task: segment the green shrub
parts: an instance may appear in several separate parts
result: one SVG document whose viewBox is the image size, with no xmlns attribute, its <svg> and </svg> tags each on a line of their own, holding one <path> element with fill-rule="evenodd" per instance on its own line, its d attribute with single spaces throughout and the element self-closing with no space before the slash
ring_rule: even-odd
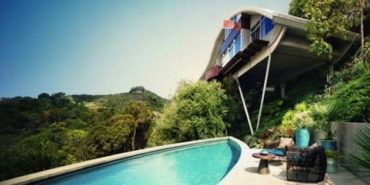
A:
<svg viewBox="0 0 370 185">
<path fill-rule="evenodd" d="M 254 148 L 262 148 L 263 146 L 260 142 L 259 144 L 258 138 L 254 136 L 249 135 L 245 135 L 247 136 L 244 136 L 242 140 L 243 140 L 243 142 L 247 144 L 249 147 Z"/>
<path fill-rule="evenodd" d="M 294 129 L 306 127 L 304 128 L 310 128 L 314 126 L 316 124 L 315 123 L 310 114 L 311 114 L 310 109 L 309 111 L 309 106 L 307 103 L 303 102 L 298 104 L 297 104 L 294 109 L 295 110 L 289 110 L 283 117 L 282 123 L 281 127 L 284 129 L 290 128 L 296 130 Z"/>
<path fill-rule="evenodd" d="M 225 135 L 225 125 L 224 121 L 228 108 L 225 106 L 226 96 L 221 88 L 221 84 L 217 82 L 211 82 L 199 81 L 195 83 L 190 83 L 182 82 L 178 88 L 175 96 L 171 102 L 164 108 L 163 114 L 156 123 L 150 141 L 152 145 L 165 144 L 169 143 L 186 141 L 216 137 Z"/>
<path fill-rule="evenodd" d="M 327 158 L 331 158 L 338 159 L 339 157 L 337 151 L 331 150 L 327 150 L 326 149 L 325 154 Z"/>
<path fill-rule="evenodd" d="M 356 137 L 356 144 L 362 149 L 359 151 L 354 151 L 357 153 L 353 153 L 350 155 L 350 159 L 356 163 L 358 165 L 366 170 L 370 175 L 370 134 L 369 136 L 370 130 L 370 126 L 367 126 L 367 127 L 359 132 Z"/>
<path fill-rule="evenodd" d="M 335 94 L 331 97 L 330 101 L 329 120 L 332 121 L 339 121 L 362 122 L 369 122 L 370 120 L 370 71 L 368 71 L 362 75 L 358 78 L 352 80 L 347 83 L 343 83 L 338 86 Z"/>
</svg>

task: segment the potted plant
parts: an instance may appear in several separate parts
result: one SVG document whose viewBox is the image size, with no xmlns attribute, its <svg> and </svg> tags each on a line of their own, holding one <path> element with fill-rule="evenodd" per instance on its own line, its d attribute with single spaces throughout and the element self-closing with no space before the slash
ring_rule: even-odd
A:
<svg viewBox="0 0 370 185">
<path fill-rule="evenodd" d="M 329 173 L 337 173 L 337 167 L 338 153 L 334 150 L 329 150 L 331 149 L 325 151 L 325 152 L 327 159 L 327 165 L 326 172 Z"/>
<path fill-rule="evenodd" d="M 326 150 L 336 150 L 337 148 L 337 141 L 333 139 L 334 133 L 332 130 L 332 123 L 328 121 L 326 121 L 319 124 L 320 131 L 321 129 L 325 134 L 323 135 L 325 135 L 324 139 L 322 139 L 321 138 L 320 143 L 324 148 Z"/>
<path fill-rule="evenodd" d="M 337 143 L 333 138 L 334 133 L 332 131 L 332 125 L 330 121 L 328 120 L 332 120 L 329 118 L 335 116 L 330 113 L 330 111 L 329 106 L 325 104 L 321 103 L 317 103 L 310 107 L 310 112 L 313 119 L 316 123 L 315 130 L 315 141 L 318 142 L 320 141 L 320 143 L 325 149 L 326 150 L 330 149 L 332 150 L 336 150 L 337 148 Z"/>
<path fill-rule="evenodd" d="M 295 130 L 294 137 L 295 135 L 295 143 L 297 148 L 307 148 L 310 142 L 310 133 L 309 128 L 313 128 L 313 127 L 315 123 L 312 118 L 310 114 L 310 112 L 308 104 L 304 102 L 301 103 L 297 104 L 294 109 L 295 110 L 290 110 L 283 116 L 282 123 L 282 128 L 285 129 L 290 128 Z"/>
<path fill-rule="evenodd" d="M 312 126 L 312 120 L 309 115 L 307 111 L 303 111 L 303 112 L 296 113 L 297 127 L 295 134 L 296 142 L 296 147 L 299 148 L 305 148 L 309 146 L 310 138 L 310 133 L 308 128 Z"/>
</svg>

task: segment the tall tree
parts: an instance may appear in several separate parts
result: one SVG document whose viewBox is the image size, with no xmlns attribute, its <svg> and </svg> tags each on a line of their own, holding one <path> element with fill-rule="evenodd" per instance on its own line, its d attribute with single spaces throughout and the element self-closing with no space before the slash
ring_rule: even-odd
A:
<svg viewBox="0 0 370 185">
<path fill-rule="evenodd" d="M 126 114 L 130 115 L 133 119 L 133 121 L 130 125 L 131 131 L 131 144 L 132 150 L 138 149 L 137 148 L 137 147 L 141 148 L 145 147 L 148 137 L 148 133 L 150 128 L 153 121 L 153 115 L 148 106 L 143 103 L 137 102 L 132 102 L 124 109 L 123 113 Z"/>
<path fill-rule="evenodd" d="M 311 20 L 306 24 L 305 29 L 307 32 L 307 37 L 310 42 L 311 40 L 310 51 L 319 56 L 331 58 L 333 49 L 329 39 L 333 37 L 345 39 L 347 34 L 347 31 L 351 25 L 351 19 L 350 15 L 354 8 L 354 1 L 344 0 L 293 0 L 291 3 L 290 12 L 291 14 L 305 18 Z"/>
</svg>

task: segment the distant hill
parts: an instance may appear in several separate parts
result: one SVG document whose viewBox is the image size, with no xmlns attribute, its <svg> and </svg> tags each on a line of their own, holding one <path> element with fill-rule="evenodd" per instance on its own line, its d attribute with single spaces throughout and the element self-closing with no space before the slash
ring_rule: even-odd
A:
<svg viewBox="0 0 370 185">
<path fill-rule="evenodd" d="M 127 106 L 131 102 L 141 102 L 146 104 L 155 111 L 159 111 L 164 107 L 162 106 L 170 100 L 165 99 L 150 91 L 143 88 L 139 90 L 136 89 L 139 87 L 135 87 L 130 90 L 130 92 L 124 93 L 105 95 L 85 95 L 87 94 L 79 95 L 71 95 L 73 101 L 80 103 L 84 102 L 87 107 L 96 110 L 100 108 L 106 108 L 120 110 Z"/>
</svg>

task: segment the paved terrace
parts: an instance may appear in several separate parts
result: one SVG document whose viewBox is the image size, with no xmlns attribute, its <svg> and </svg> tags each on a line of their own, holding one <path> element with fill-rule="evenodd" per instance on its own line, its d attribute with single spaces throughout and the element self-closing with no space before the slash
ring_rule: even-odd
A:
<svg viewBox="0 0 370 185">
<path fill-rule="evenodd" d="M 265 185 L 295 185 L 306 184 L 310 185 L 314 184 L 325 185 L 349 185 L 347 184 L 356 185 L 365 185 L 367 184 L 360 180 L 351 173 L 343 168 L 339 167 L 338 173 L 334 174 L 326 174 L 325 181 L 318 183 L 302 183 L 291 181 L 286 181 L 286 162 L 273 161 L 269 163 L 270 174 L 264 175 L 258 174 L 257 170 L 259 162 L 259 159 L 253 158 L 251 155 L 256 152 L 260 152 L 261 149 L 250 149 L 243 151 L 242 160 L 240 165 L 236 166 L 238 172 L 233 175 L 234 180 L 232 184 Z"/>
</svg>

